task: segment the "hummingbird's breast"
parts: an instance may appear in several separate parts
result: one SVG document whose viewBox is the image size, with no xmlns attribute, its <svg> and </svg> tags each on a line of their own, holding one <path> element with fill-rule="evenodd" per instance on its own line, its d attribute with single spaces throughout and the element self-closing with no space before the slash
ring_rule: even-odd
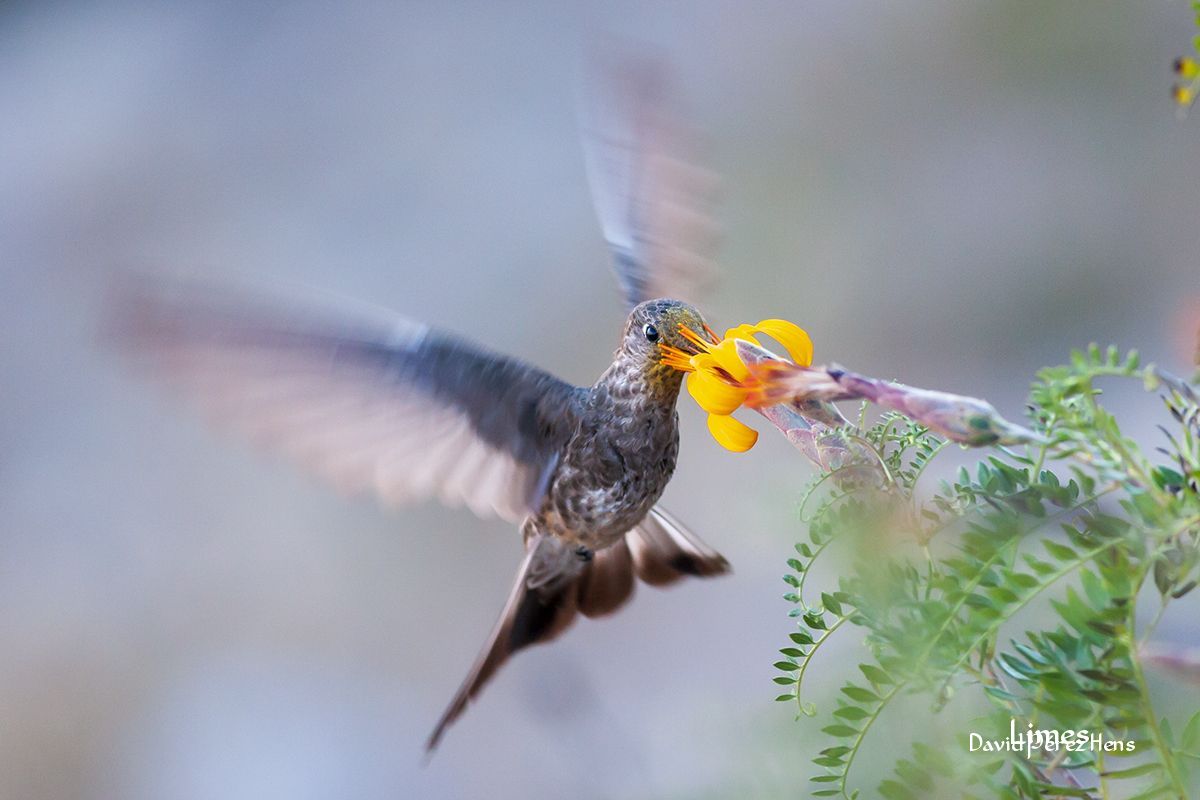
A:
<svg viewBox="0 0 1200 800">
<path fill-rule="evenodd" d="M 664 393 L 659 385 L 648 386 L 638 369 L 613 367 L 592 390 L 578 429 L 562 453 L 536 524 L 541 530 L 595 551 L 613 544 L 645 517 L 661 496 L 674 471 L 679 447 L 678 418 L 675 406 L 679 385 Z"/>
</svg>

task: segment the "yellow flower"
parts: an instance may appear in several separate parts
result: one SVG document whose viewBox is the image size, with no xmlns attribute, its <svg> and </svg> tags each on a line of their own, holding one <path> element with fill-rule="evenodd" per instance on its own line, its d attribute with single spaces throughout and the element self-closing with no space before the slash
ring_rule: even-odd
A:
<svg viewBox="0 0 1200 800">
<path fill-rule="evenodd" d="M 1186 79 L 1193 79 L 1200 76 L 1200 66 L 1195 59 L 1185 56 L 1176 59 L 1174 63 L 1174 70 L 1177 74 Z"/>
<path fill-rule="evenodd" d="M 1184 107 L 1190 106 L 1194 98 L 1193 90 L 1189 87 L 1181 85 L 1177 85 L 1172 88 L 1172 95 L 1174 100 L 1179 106 Z"/>
<path fill-rule="evenodd" d="M 688 392 L 701 408 L 708 412 L 708 428 L 714 439 L 725 448 L 734 452 L 745 452 L 756 443 L 758 435 L 756 431 L 730 415 L 740 407 L 756 387 L 750 375 L 750 371 L 737 354 L 738 339 L 754 341 L 753 336 L 760 334 L 769 336 L 782 344 L 794 362 L 803 366 L 811 365 L 813 350 L 811 340 L 806 332 L 791 322 L 779 319 L 766 319 L 754 325 L 745 324 L 729 329 L 721 339 L 706 327 L 707 339 L 685 327 L 680 328 L 681 333 L 697 350 L 693 353 L 663 344 L 663 364 L 689 373 L 687 380 Z"/>
</svg>

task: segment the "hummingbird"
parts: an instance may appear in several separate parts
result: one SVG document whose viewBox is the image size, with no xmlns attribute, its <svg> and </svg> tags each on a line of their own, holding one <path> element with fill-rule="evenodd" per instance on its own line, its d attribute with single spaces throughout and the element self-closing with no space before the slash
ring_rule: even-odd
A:
<svg viewBox="0 0 1200 800">
<path fill-rule="evenodd" d="M 695 337 L 711 332 L 697 307 L 670 295 L 702 280 L 707 261 L 687 244 L 703 238 L 704 217 L 688 204 L 706 178 L 669 149 L 674 129 L 663 101 L 661 72 L 642 63 L 622 72 L 615 92 L 620 108 L 585 135 L 585 154 L 596 205 L 628 311 L 612 361 L 591 386 L 576 386 L 532 365 L 428 325 L 374 310 L 299 309 L 238 292 L 140 279 L 126 281 L 119 291 L 113 320 L 119 343 L 159 377 L 206 405 L 222 422 L 293 457 L 344 489 L 371 491 L 391 506 L 436 496 L 450 505 L 464 504 L 480 516 L 497 516 L 518 526 L 525 549 L 511 590 L 484 646 L 426 742 L 427 754 L 503 664 L 522 649 L 557 638 L 578 618 L 612 614 L 629 600 L 638 581 L 658 588 L 688 577 L 709 578 L 729 572 L 729 563 L 658 503 L 676 467 L 679 445 L 677 401 L 685 373 L 663 362 L 664 347 L 696 354 Z"/>
</svg>

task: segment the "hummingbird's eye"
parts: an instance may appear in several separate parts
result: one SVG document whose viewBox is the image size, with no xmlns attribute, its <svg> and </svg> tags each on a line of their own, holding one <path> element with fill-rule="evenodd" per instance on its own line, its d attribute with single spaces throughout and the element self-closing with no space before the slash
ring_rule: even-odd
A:
<svg viewBox="0 0 1200 800">
<path fill-rule="evenodd" d="M 647 323 L 643 328 L 643 332 L 646 339 L 650 342 L 656 342 L 659 338 L 659 333 L 657 329 L 654 325 Z"/>
</svg>

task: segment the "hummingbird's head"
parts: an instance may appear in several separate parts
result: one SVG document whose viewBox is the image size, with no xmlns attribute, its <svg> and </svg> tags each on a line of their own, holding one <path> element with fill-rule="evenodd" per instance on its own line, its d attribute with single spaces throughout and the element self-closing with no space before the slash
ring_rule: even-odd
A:
<svg viewBox="0 0 1200 800">
<path fill-rule="evenodd" d="M 694 355 L 701 351 L 696 342 L 714 337 L 697 308 L 683 302 L 669 299 L 657 299 L 644 302 L 635 307 L 629 315 L 620 352 L 637 364 L 648 378 L 656 379 L 677 389 L 683 372 L 663 361 L 672 352 Z"/>
</svg>

